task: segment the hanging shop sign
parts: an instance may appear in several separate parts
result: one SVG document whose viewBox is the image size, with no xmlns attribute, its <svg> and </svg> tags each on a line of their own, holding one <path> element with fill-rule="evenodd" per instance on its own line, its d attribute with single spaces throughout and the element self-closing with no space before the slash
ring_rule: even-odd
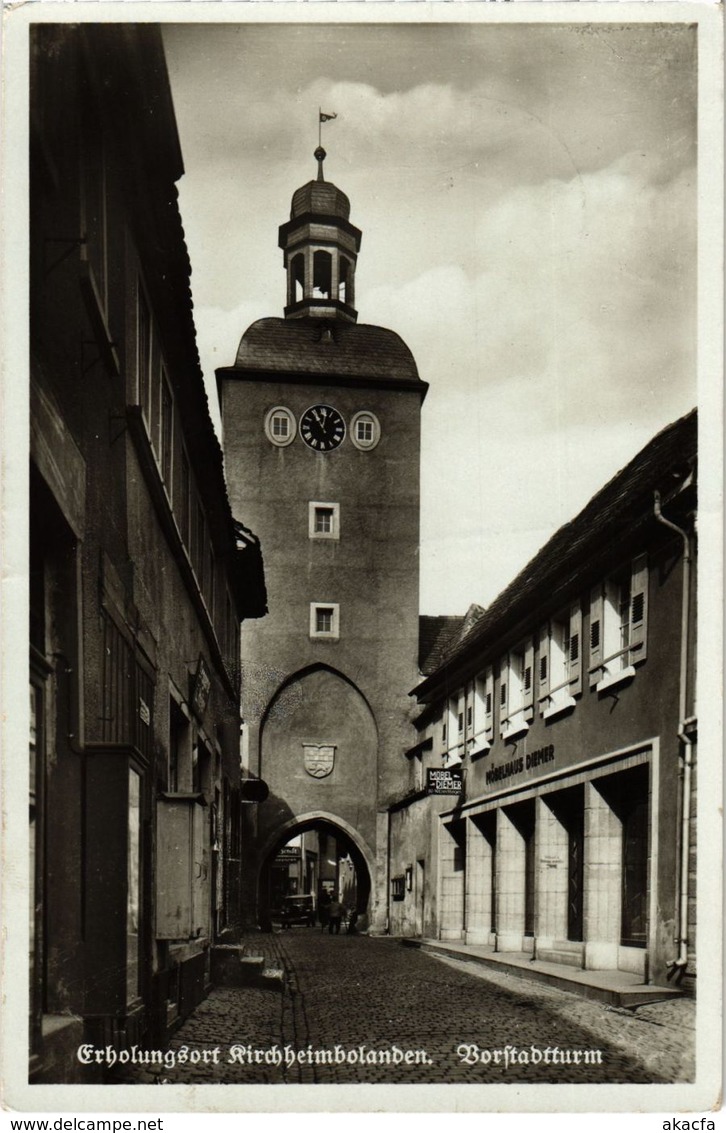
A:
<svg viewBox="0 0 726 1133">
<path fill-rule="evenodd" d="M 192 679 L 192 685 L 190 699 L 191 707 L 196 716 L 202 717 L 206 709 L 211 689 L 211 678 L 203 657 L 200 653 L 195 675 Z"/>
<path fill-rule="evenodd" d="M 301 859 L 301 850 L 299 847 L 285 846 L 278 851 L 275 858 L 275 862 L 285 864 L 302 860 Z"/>
<path fill-rule="evenodd" d="M 436 795 L 459 795 L 463 789 L 463 779 L 461 771 L 456 771 L 447 769 L 429 768 L 427 772 L 427 794 Z"/>
</svg>

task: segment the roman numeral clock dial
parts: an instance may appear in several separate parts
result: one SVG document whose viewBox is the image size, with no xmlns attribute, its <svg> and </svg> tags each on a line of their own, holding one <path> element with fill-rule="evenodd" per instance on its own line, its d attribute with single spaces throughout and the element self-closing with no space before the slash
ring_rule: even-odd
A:
<svg viewBox="0 0 726 1133">
<path fill-rule="evenodd" d="M 300 432 L 304 442 L 312 449 L 319 452 L 329 452 L 339 447 L 345 436 L 346 428 L 342 417 L 336 409 L 327 405 L 313 405 L 302 416 L 300 420 Z"/>
</svg>

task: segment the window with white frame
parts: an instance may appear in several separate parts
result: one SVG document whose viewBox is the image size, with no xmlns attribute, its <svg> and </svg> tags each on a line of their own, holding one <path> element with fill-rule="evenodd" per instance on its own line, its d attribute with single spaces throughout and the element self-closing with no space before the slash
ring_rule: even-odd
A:
<svg viewBox="0 0 726 1133">
<path fill-rule="evenodd" d="M 540 713 L 547 719 L 573 707 L 577 696 L 582 693 L 582 612 L 580 600 L 561 612 L 540 628 L 537 664 L 537 696 Z"/>
<path fill-rule="evenodd" d="M 279 447 L 285 447 L 294 441 L 297 429 L 295 418 L 291 411 L 283 406 L 275 406 L 267 412 L 264 425 L 266 435 L 273 444 Z"/>
<path fill-rule="evenodd" d="M 362 411 L 355 414 L 352 419 L 350 429 L 350 435 L 354 446 L 360 450 L 369 450 L 376 447 L 380 439 L 381 431 L 380 424 L 376 416 L 369 411 Z"/>
<path fill-rule="evenodd" d="M 335 640 L 339 639 L 339 605 L 332 603 L 310 603 L 310 625 L 309 630 L 311 638 Z"/>
<path fill-rule="evenodd" d="M 534 651 L 533 644 L 531 639 L 510 651 L 500 664 L 500 731 L 502 738 L 508 739 L 527 730 L 534 714 L 533 673 Z"/>
<path fill-rule="evenodd" d="M 646 660 L 647 642 L 648 591 L 648 564 L 646 555 L 640 555 L 621 570 L 613 573 L 591 590 L 590 598 L 589 685 L 601 690 L 634 676 L 636 665 Z"/>
<path fill-rule="evenodd" d="M 473 690 L 473 733 L 471 739 L 472 749 L 480 751 L 488 749 L 493 741 L 493 699 L 494 693 L 493 670 L 489 665 L 475 680 Z"/>
<path fill-rule="evenodd" d="M 338 503 L 324 502 L 314 502 L 309 503 L 309 538 L 316 539 L 338 540 L 340 536 L 340 508 Z"/>
</svg>

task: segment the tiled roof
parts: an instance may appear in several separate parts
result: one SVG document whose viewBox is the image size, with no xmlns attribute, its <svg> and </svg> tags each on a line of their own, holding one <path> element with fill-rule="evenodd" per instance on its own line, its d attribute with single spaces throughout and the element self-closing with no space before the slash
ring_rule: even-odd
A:
<svg viewBox="0 0 726 1133">
<path fill-rule="evenodd" d="M 377 326 L 302 318 L 265 318 L 253 323 L 245 332 L 240 342 L 234 369 L 249 372 L 328 377 L 380 379 L 396 380 L 424 385 L 420 380 L 413 355 L 401 338 L 394 332 Z M 230 370 L 225 372 L 226 377 L 233 376 Z"/>
<path fill-rule="evenodd" d="M 535 609 L 541 617 L 550 612 L 550 606 L 587 574 L 588 564 L 618 549 L 638 524 L 653 519 L 654 489 L 661 490 L 665 505 L 670 494 L 677 492 L 695 461 L 697 450 L 697 413 L 695 409 L 658 433 L 629 464 L 609 481 L 574 519 L 561 527 L 487 609 L 466 635 L 444 656 L 439 655 L 438 670 L 421 668 L 427 678 L 415 691 L 422 700 L 451 669 L 465 666 L 502 641 L 503 637 Z"/>
<path fill-rule="evenodd" d="M 419 620 L 419 669 L 425 676 L 435 672 L 454 643 L 458 640 L 464 620 L 463 616 L 436 616 L 420 615 Z"/>
</svg>

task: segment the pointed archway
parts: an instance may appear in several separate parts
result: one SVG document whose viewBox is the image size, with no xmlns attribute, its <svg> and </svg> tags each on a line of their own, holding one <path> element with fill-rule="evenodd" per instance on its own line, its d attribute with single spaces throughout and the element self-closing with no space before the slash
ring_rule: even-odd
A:
<svg viewBox="0 0 726 1133">
<path fill-rule="evenodd" d="M 273 867 L 280 850 L 295 837 L 314 830 L 324 837 L 333 837 L 337 853 L 343 853 L 350 859 L 355 876 L 353 905 L 358 915 L 358 921 L 360 929 L 367 928 L 370 912 L 370 905 L 374 872 L 374 858 L 370 849 L 354 828 L 338 816 L 322 811 L 316 811 L 296 816 L 281 824 L 279 828 L 268 837 L 261 851 L 257 890 L 258 898 L 258 920 L 264 930 L 272 925 L 274 897 L 272 882 Z M 318 871 L 313 897 L 316 908 L 323 884 Z M 343 897 L 343 893 L 337 891 L 336 896 Z"/>
</svg>

